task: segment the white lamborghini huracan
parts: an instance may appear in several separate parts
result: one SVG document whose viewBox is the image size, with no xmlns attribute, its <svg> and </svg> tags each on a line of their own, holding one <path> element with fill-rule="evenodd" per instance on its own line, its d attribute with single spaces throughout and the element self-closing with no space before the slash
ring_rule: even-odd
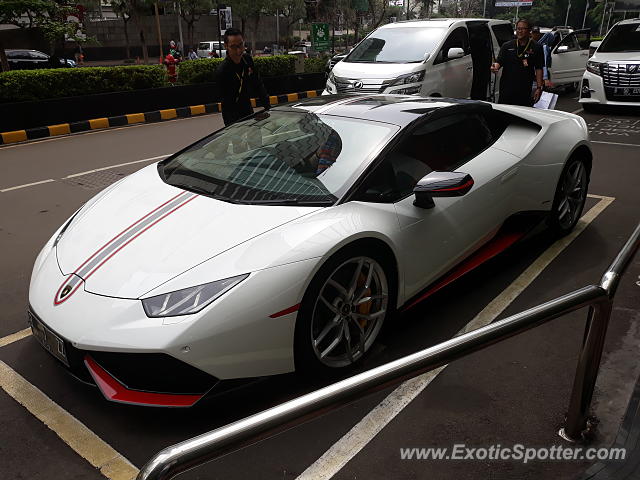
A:
<svg viewBox="0 0 640 480">
<path fill-rule="evenodd" d="M 357 363 L 372 346 L 384 322 L 391 322 L 395 311 L 408 308 L 518 240 L 523 232 L 512 227 L 523 214 L 540 213 L 559 236 L 575 227 L 585 203 L 592 159 L 586 124 L 580 117 L 567 113 L 460 100 L 377 95 L 356 97 L 328 96 L 282 105 L 216 132 L 163 161 L 147 167 L 110 186 L 80 208 L 49 240 L 35 261 L 29 292 L 29 318 L 35 338 L 76 376 L 96 384 L 108 400 L 145 405 L 190 406 L 209 393 L 224 391 L 230 380 L 278 374 L 306 368 L 328 371 Z"/>
</svg>

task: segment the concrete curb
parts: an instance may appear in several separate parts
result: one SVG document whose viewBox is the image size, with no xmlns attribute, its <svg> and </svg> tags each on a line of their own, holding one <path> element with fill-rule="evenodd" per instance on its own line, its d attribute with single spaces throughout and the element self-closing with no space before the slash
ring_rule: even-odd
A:
<svg viewBox="0 0 640 480">
<path fill-rule="evenodd" d="M 0 145 L 8 144 L 79 132 L 118 127 L 141 123 L 150 123 L 179 118 L 186 118 L 201 115 L 221 112 L 221 103 L 216 103 L 206 104 L 159 110 L 142 113 L 137 113 L 93 119 L 75 122 L 0 133 Z M 323 90 L 312 90 L 303 92 L 287 94 L 269 97 L 270 104 L 275 105 L 294 101 L 305 98 L 311 98 L 319 96 Z M 260 106 L 254 97 L 251 101 L 253 107 Z"/>
</svg>

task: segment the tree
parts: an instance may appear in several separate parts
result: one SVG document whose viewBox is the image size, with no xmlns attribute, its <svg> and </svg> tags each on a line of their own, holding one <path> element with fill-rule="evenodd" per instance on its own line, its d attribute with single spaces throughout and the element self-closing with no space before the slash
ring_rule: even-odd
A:
<svg viewBox="0 0 640 480">
<path fill-rule="evenodd" d="M 111 0 L 112 8 L 115 14 L 123 19 L 123 23 L 125 38 L 125 53 L 127 59 L 131 58 L 130 49 L 130 44 L 128 32 L 128 22 L 131 18 L 131 17 L 128 11 L 128 5 L 126 0 Z"/>
<path fill-rule="evenodd" d="M 251 50 L 255 52 L 255 38 L 258 31 L 261 16 L 275 14 L 279 5 L 275 5 L 273 0 L 232 0 L 230 3 L 233 12 L 236 12 L 239 17 L 241 18 L 244 32 L 245 22 L 251 27 L 250 37 Z M 247 33 L 245 30 L 245 36 Z"/>
<path fill-rule="evenodd" d="M 207 13 L 212 9 L 213 5 L 212 0 L 179 0 L 176 2 L 179 6 L 180 10 L 180 15 L 187 25 L 187 39 L 189 46 L 193 48 L 195 46 L 194 37 L 195 24 L 203 13 Z"/>
<path fill-rule="evenodd" d="M 154 2 L 151 0 L 116 0 L 120 2 L 120 7 L 132 20 L 138 31 L 139 36 L 142 48 L 144 63 L 147 64 L 149 58 L 144 26 L 141 18 L 150 11 L 150 9 Z"/>
</svg>

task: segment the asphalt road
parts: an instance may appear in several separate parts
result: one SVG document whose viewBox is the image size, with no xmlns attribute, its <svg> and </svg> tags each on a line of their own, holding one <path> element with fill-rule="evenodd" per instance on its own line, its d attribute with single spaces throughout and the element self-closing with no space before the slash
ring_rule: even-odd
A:
<svg viewBox="0 0 640 480">
<path fill-rule="evenodd" d="M 465 445 L 481 446 L 522 444 L 535 447 L 563 444 L 555 432 L 566 410 L 586 313 L 581 311 L 451 364 L 421 390 L 415 385 L 399 392 L 388 389 L 186 474 L 182 478 L 268 479 L 307 478 L 336 478 L 571 478 L 582 472 L 590 462 L 438 461 L 400 460 L 399 448 Z M 139 468 L 161 448 L 223 425 L 323 385 L 326 380 L 287 375 L 271 378 L 235 393 L 199 404 L 190 410 L 149 409 L 105 402 L 96 388 L 79 383 L 64 372 L 30 335 L 5 345 L 0 341 L 1 384 L 11 395 L 0 389 L 0 479 L 72 478 L 77 479 L 130 478 L 130 472 L 118 473 L 108 455 L 121 455 Z M 616 111 L 597 114 L 578 113 L 589 122 L 595 156 L 587 210 L 592 218 L 582 231 L 562 250 L 542 231 L 439 293 L 402 317 L 383 337 L 363 368 L 372 367 L 449 338 L 476 318 L 493 321 L 590 283 L 596 282 L 640 219 L 640 192 L 636 186 L 640 173 L 640 116 Z M 220 117 L 213 115 L 83 134 L 0 148 L 0 307 L 0 339 L 24 330 L 28 283 L 34 258 L 49 236 L 78 206 L 110 183 L 185 146 L 222 125 Z M 640 369 L 637 352 L 640 339 L 638 280 L 640 260 L 635 260 L 621 283 L 607 340 L 593 407 L 601 422 L 597 445 L 609 445 L 615 432 Z M 556 108 L 573 112 L 580 109 L 572 95 L 562 95 Z M 29 383 L 58 405 L 67 417 L 47 403 L 31 405 L 38 394 Z M 505 290 L 524 284 L 519 294 L 505 300 Z M 73 417 L 87 428 L 82 430 L 68 418 Z M 376 435 L 375 425 L 389 424 Z M 10 372 L 16 372 L 27 381 L 22 383 Z M 91 463 L 104 466 L 103 475 Z M 365 425 L 360 421 L 367 415 L 373 415 Z M 541 256 L 549 265 L 538 266 Z M 556 258 L 548 252 L 558 250 Z"/>
</svg>

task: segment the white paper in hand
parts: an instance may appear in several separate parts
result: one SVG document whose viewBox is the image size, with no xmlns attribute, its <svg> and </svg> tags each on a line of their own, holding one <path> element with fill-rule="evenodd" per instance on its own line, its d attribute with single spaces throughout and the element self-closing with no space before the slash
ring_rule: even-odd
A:
<svg viewBox="0 0 640 480">
<path fill-rule="evenodd" d="M 553 93 L 547 92 L 542 92 L 541 96 L 538 102 L 532 106 L 535 108 L 542 109 L 554 109 L 559 95 Z"/>
</svg>

